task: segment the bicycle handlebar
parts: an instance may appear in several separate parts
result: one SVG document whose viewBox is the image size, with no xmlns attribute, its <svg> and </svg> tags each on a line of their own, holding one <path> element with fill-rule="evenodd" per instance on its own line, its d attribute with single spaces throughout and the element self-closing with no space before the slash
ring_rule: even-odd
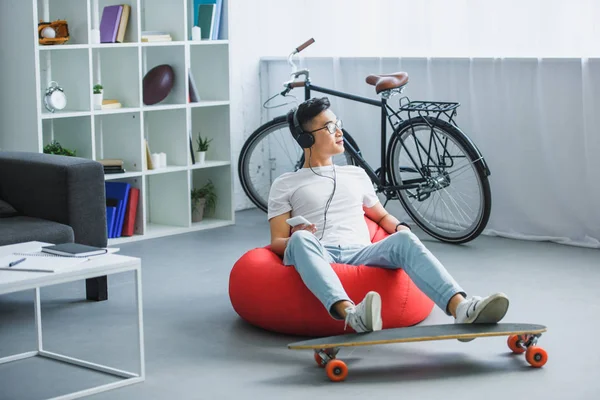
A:
<svg viewBox="0 0 600 400">
<path fill-rule="evenodd" d="M 302 51 L 307 47 L 314 43 L 315 42 L 314 38 L 312 38 L 310 39 L 298 47 L 296 49 L 296 53 L 298 53 Z"/>
<path fill-rule="evenodd" d="M 292 88 L 304 87 L 306 83 L 305 81 L 297 81 L 295 82 L 291 82 L 289 86 Z"/>
</svg>

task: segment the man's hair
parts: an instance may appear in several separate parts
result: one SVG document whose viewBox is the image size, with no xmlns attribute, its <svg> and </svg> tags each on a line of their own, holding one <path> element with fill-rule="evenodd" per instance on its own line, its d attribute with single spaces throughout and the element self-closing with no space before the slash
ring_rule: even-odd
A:
<svg viewBox="0 0 600 400">
<path fill-rule="evenodd" d="M 312 98 L 300 104 L 297 109 L 296 115 L 298 122 L 304 131 L 304 126 L 315 117 L 322 112 L 330 108 L 330 100 L 326 97 L 321 98 Z M 290 130 L 293 134 L 295 133 L 294 128 L 294 122 L 293 120 L 295 109 L 293 109 L 288 112 L 287 116 L 287 120 Z"/>
</svg>

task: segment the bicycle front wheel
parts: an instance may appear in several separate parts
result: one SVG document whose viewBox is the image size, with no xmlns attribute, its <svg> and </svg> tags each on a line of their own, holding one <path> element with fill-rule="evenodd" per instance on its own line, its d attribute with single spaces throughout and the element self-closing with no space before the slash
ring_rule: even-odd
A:
<svg viewBox="0 0 600 400">
<path fill-rule="evenodd" d="M 280 116 L 258 128 L 246 141 L 241 151 L 238 162 L 238 174 L 242 188 L 251 201 L 262 211 L 267 212 L 269 191 L 274 180 L 283 173 L 296 171 L 302 167 L 305 161 L 303 149 L 297 143 L 291 135 L 285 116 Z M 345 153 L 335 156 L 333 161 L 337 165 L 355 165 L 349 153 Z M 344 130 L 344 140 L 348 142 L 358 151 L 358 147 L 351 137 Z"/>
<path fill-rule="evenodd" d="M 467 242 L 477 237 L 484 229 L 489 219 L 491 208 L 491 193 L 488 178 L 481 155 L 464 134 L 456 127 L 445 121 L 428 117 L 415 117 L 402 123 L 395 131 L 388 146 L 388 159 L 391 182 L 396 186 L 403 186 L 398 192 L 398 196 L 404 208 L 418 226 L 430 235 L 442 241 L 457 244 Z"/>
</svg>

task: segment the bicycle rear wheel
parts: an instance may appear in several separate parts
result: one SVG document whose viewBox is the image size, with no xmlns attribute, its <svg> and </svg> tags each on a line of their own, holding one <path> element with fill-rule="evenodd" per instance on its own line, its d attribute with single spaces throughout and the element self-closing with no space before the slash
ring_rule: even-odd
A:
<svg viewBox="0 0 600 400">
<path fill-rule="evenodd" d="M 484 229 L 489 219 L 491 208 L 491 193 L 487 172 L 481 155 L 465 135 L 457 128 L 446 121 L 428 117 L 415 117 L 404 122 L 395 130 L 388 147 L 388 168 L 391 182 L 396 186 L 403 185 L 404 189 L 398 191 L 398 196 L 404 208 L 418 226 L 430 235 L 442 241 L 457 244 L 467 242 L 477 237 Z"/>
<path fill-rule="evenodd" d="M 283 173 L 296 171 L 303 166 L 305 160 L 303 150 L 292 137 L 285 116 L 280 116 L 261 126 L 247 139 L 240 153 L 238 164 L 238 174 L 243 190 L 252 202 L 262 211 L 267 212 L 269 191 L 274 180 Z M 334 157 L 334 164 L 339 165 L 355 165 L 350 154 L 346 153 Z M 348 133 L 344 130 L 344 138 L 358 151 L 358 147 Z"/>
</svg>

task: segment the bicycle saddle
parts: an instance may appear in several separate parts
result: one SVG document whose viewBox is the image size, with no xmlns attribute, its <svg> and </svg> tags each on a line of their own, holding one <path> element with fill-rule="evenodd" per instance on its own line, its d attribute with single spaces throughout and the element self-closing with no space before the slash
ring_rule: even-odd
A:
<svg viewBox="0 0 600 400">
<path fill-rule="evenodd" d="M 408 81 L 408 74 L 405 72 L 398 72 L 393 74 L 373 75 L 369 75 L 366 79 L 366 83 L 367 83 L 376 87 L 376 93 L 378 94 L 383 91 L 398 88 L 404 86 Z"/>
</svg>

